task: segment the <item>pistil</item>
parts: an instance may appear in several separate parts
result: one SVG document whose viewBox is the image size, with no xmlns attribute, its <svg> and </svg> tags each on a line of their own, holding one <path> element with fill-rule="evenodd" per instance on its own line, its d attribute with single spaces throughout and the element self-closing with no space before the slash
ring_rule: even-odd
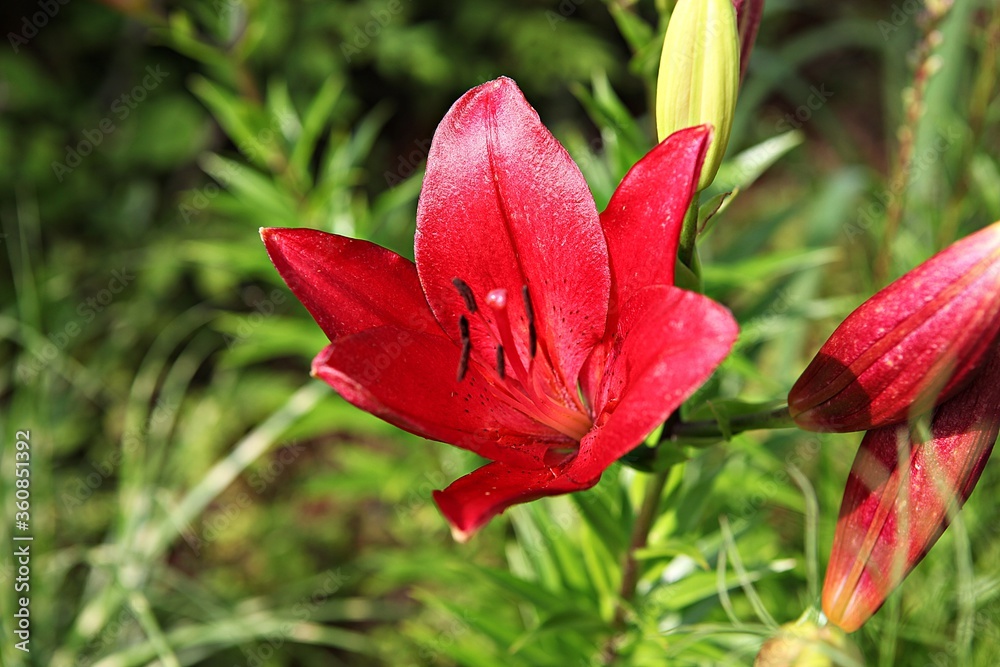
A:
<svg viewBox="0 0 1000 667">
<path fill-rule="evenodd" d="M 507 309 L 507 291 L 501 288 L 491 290 L 486 296 L 486 305 L 493 311 L 497 330 L 500 337 L 501 346 L 508 351 L 514 375 L 526 389 L 529 385 L 529 379 L 527 371 L 522 361 L 514 340 Z"/>
</svg>

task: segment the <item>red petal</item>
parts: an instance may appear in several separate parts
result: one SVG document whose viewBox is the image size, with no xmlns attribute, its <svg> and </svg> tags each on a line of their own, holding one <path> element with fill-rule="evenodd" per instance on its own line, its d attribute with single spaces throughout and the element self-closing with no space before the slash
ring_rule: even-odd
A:
<svg viewBox="0 0 1000 667">
<path fill-rule="evenodd" d="M 413 262 L 375 244 L 310 229 L 263 228 L 260 233 L 272 262 L 285 282 L 331 340 L 371 328 L 388 324 L 419 331 L 440 331 L 425 301 Z"/>
<path fill-rule="evenodd" d="M 1000 351 L 994 348 L 991 360 L 977 379 L 957 396 L 939 407 L 931 423 L 932 438 L 923 444 L 906 424 L 869 431 L 863 439 L 846 486 L 823 592 L 823 609 L 830 621 L 851 633 L 871 617 L 927 552 L 947 527 L 949 515 L 965 502 L 979 478 L 1000 432 Z"/>
<path fill-rule="evenodd" d="M 612 295 L 608 319 L 609 336 L 596 347 L 586 362 L 580 376 L 582 392 L 589 401 L 601 383 L 610 350 L 609 335 L 617 328 L 618 307 L 641 289 L 653 285 L 673 285 L 677 250 L 683 221 L 696 188 L 711 135 L 709 126 L 699 126 L 675 132 L 649 152 L 625 175 L 600 219 L 607 241 L 612 272 Z"/>
<path fill-rule="evenodd" d="M 591 347 L 602 337 L 610 286 L 607 251 L 593 199 L 579 169 L 541 122 L 514 82 L 503 77 L 473 89 L 456 102 L 440 124 L 433 139 L 419 203 L 415 249 L 419 275 L 428 300 L 443 329 L 457 341 L 459 317 L 468 312 L 452 281 L 456 277 L 465 281 L 476 295 L 481 314 L 489 320 L 493 314 L 482 305 L 489 290 L 505 288 L 516 306 L 511 312 L 512 329 L 522 358 L 527 358 L 527 321 L 519 295 L 523 285 L 528 284 L 535 314 L 539 345 L 546 348 L 567 389 L 575 393 L 578 372 Z M 479 316 L 470 318 L 475 357 L 485 366 L 493 366 L 496 348 Z"/>
<path fill-rule="evenodd" d="M 900 278 L 857 308 L 831 335 L 789 393 L 790 413 L 800 427 L 812 430 L 847 431 L 875 428 L 906 420 L 911 415 L 921 414 L 957 393 L 972 376 L 1000 330 L 1000 222 L 957 242 Z"/>
<path fill-rule="evenodd" d="M 711 136 L 711 129 L 705 125 L 678 131 L 667 138 L 634 165 L 619 185 L 601 217 L 601 222 L 607 241 L 617 302 L 623 304 L 640 289 L 653 285 L 673 285 L 677 248 L 682 224 L 696 187 L 705 155 Z"/>
<path fill-rule="evenodd" d="M 472 364 L 462 382 L 455 381 L 460 353 L 453 343 L 442 335 L 433 335 L 385 325 L 336 340 L 313 361 L 313 374 L 327 382 L 352 404 L 412 433 L 468 449 L 488 458 L 527 468 L 537 468 L 552 464 L 552 460 L 566 458 L 558 452 L 577 444 L 495 399 L 485 379 Z"/>
<path fill-rule="evenodd" d="M 542 497 L 572 492 L 588 488 L 597 482 L 596 478 L 588 484 L 578 484 L 561 474 L 559 469 L 545 469 L 527 470 L 512 468 L 500 463 L 491 463 L 461 478 L 442 491 L 434 491 L 433 496 L 440 509 L 452 527 L 452 532 L 456 540 L 464 542 L 491 519 L 513 505 L 528 502 Z"/>
<path fill-rule="evenodd" d="M 566 473 L 581 482 L 589 480 L 636 446 L 704 383 L 729 352 L 738 334 L 738 326 L 729 311 L 707 297 L 673 287 L 655 286 L 642 290 L 625 305 L 600 388 L 592 399 L 597 414 L 596 427 L 582 442 L 580 453 Z"/>
</svg>

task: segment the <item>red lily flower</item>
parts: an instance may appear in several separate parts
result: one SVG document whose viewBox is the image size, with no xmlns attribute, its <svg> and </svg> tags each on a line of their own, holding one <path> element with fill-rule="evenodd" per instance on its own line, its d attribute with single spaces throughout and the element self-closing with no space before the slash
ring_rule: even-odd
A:
<svg viewBox="0 0 1000 667">
<path fill-rule="evenodd" d="M 415 263 L 368 242 L 302 229 L 264 229 L 261 233 L 275 267 L 332 341 L 313 362 L 313 374 L 327 381 L 349 402 L 407 431 L 467 449 L 493 461 L 433 495 L 459 541 L 513 504 L 592 487 L 610 464 L 636 446 L 706 380 L 733 345 L 738 329 L 730 313 L 711 299 L 672 286 L 679 229 L 691 199 L 710 136 L 707 127 L 690 128 L 670 136 L 633 167 L 600 217 L 581 173 L 510 79 L 502 78 L 474 88 L 456 102 L 440 124 L 433 139 L 417 213 Z"/>
<path fill-rule="evenodd" d="M 929 436 L 925 441 L 905 423 L 869 431 L 863 440 L 846 485 L 822 596 L 824 612 L 831 622 L 850 633 L 859 628 L 881 607 L 885 600 L 919 562 L 945 530 L 952 512 L 961 507 L 974 489 L 1000 432 L 1000 347 L 995 346 L 976 379 L 955 397 L 939 406 L 932 416 Z"/>
</svg>

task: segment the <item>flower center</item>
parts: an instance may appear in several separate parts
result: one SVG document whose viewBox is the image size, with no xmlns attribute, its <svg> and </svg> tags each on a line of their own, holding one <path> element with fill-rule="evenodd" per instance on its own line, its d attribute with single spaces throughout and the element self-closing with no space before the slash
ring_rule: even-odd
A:
<svg viewBox="0 0 1000 667">
<path fill-rule="evenodd" d="M 592 429 L 593 421 L 576 393 L 569 390 L 554 368 L 544 341 L 538 339 L 534 311 L 528 286 L 521 287 L 525 326 L 515 329 L 511 320 L 512 305 L 506 288 L 491 289 L 484 300 L 486 310 L 480 309 L 472 289 L 459 277 L 452 281 L 465 304 L 469 316 L 461 315 L 459 319 L 461 354 L 457 376 L 459 383 L 465 377 L 471 360 L 477 363 L 478 369 L 489 382 L 496 397 L 529 417 L 579 442 Z M 487 340 L 478 340 L 479 352 L 476 359 L 472 358 L 473 342 L 469 318 L 475 319 L 479 331 L 485 332 Z M 482 346 L 494 346 L 493 354 L 482 354 Z M 492 365 L 481 363 L 484 358 L 494 360 Z"/>
</svg>

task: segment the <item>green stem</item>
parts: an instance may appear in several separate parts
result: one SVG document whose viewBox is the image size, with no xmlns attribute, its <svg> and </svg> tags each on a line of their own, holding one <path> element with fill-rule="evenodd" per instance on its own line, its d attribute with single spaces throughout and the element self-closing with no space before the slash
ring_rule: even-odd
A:
<svg viewBox="0 0 1000 667">
<path fill-rule="evenodd" d="M 602 650 L 603 664 L 610 665 L 616 662 L 618 633 L 624 629 L 627 609 L 635 593 L 640 576 L 640 565 L 635 556 L 636 552 L 647 545 L 649 533 L 656 517 L 662 494 L 670 472 L 669 468 L 654 474 L 649 481 L 644 496 L 643 502 L 638 515 L 634 523 L 629 546 L 624 557 L 622 568 L 622 579 L 613 624 L 616 632 L 609 637 Z"/>
<path fill-rule="evenodd" d="M 694 261 L 698 228 L 698 220 L 700 193 L 695 193 L 692 198 L 691 203 L 685 215 L 679 240 L 678 259 L 698 276 L 700 272 L 696 266 Z"/>
<path fill-rule="evenodd" d="M 721 440 L 727 440 L 733 435 L 751 430 L 791 428 L 795 426 L 786 405 L 778 409 L 733 417 L 724 426 L 719 420 L 712 420 L 689 422 L 676 422 L 665 427 L 664 436 L 661 440 L 675 440 L 689 438 L 717 438 Z"/>
</svg>

